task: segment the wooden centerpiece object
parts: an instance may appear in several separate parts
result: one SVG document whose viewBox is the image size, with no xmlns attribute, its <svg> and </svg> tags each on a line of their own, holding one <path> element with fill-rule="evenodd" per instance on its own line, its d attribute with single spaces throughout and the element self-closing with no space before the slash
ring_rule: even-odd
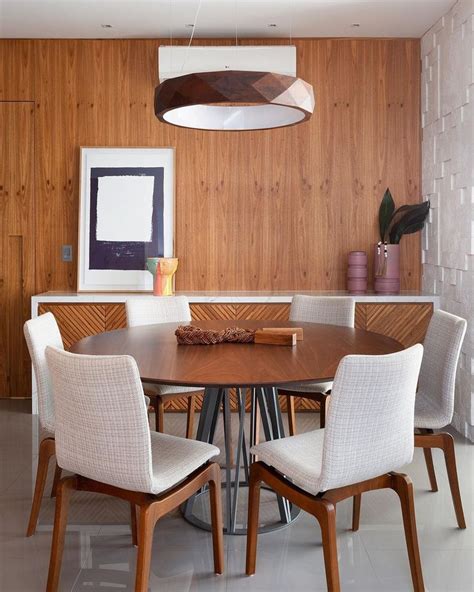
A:
<svg viewBox="0 0 474 592">
<path fill-rule="evenodd" d="M 271 331 L 267 331 L 263 330 L 255 330 L 254 344 L 259 344 L 274 345 L 287 346 L 295 346 L 297 342 L 297 336 L 296 332 L 285 332 Z"/>
<path fill-rule="evenodd" d="M 262 329 L 262 331 L 268 333 L 286 334 L 288 335 L 295 332 L 297 341 L 303 341 L 303 328 L 299 327 L 292 328 L 284 327 L 267 327 Z"/>
</svg>

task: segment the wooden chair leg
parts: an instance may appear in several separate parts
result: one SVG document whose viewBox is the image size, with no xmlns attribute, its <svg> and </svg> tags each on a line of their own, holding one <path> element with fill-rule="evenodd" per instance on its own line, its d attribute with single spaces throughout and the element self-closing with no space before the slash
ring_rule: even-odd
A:
<svg viewBox="0 0 474 592">
<path fill-rule="evenodd" d="M 56 497 L 57 493 L 57 489 L 59 482 L 61 478 L 62 470 L 56 462 L 55 470 L 52 488 L 51 493 L 51 498 L 52 498 Z"/>
<path fill-rule="evenodd" d="M 256 566 L 257 542 L 259 514 L 260 496 L 260 489 L 261 483 L 255 471 L 255 465 L 252 465 L 250 469 L 248 508 L 247 541 L 246 554 L 246 574 L 250 576 L 255 574 Z"/>
<path fill-rule="evenodd" d="M 356 494 L 353 498 L 353 507 L 352 526 L 352 530 L 355 532 L 359 530 L 360 519 L 361 499 L 361 494 Z"/>
<path fill-rule="evenodd" d="M 148 592 L 148 587 L 151 559 L 151 555 L 153 539 L 153 533 L 156 522 L 155 513 L 152 506 L 140 507 L 138 534 L 138 548 L 136 568 L 135 592 Z"/>
<path fill-rule="evenodd" d="M 411 480 L 406 475 L 396 474 L 392 474 L 393 483 L 393 487 L 400 499 L 404 527 L 413 585 L 415 592 L 425 592 L 418 542 L 416 525 L 413 486 Z"/>
<path fill-rule="evenodd" d="M 223 532 L 222 510 L 221 487 L 220 469 L 218 465 L 214 465 L 213 475 L 211 480 L 209 481 L 210 495 L 211 518 L 214 561 L 214 570 L 216 574 L 223 574 L 224 570 L 224 555 Z"/>
<path fill-rule="evenodd" d="M 424 455 L 430 483 L 431 491 L 433 492 L 437 492 L 438 488 L 436 476 L 434 466 L 432 454 L 432 450 L 429 448 L 424 448 L 423 451 Z"/>
<path fill-rule="evenodd" d="M 67 515 L 71 493 L 75 490 L 77 481 L 75 476 L 62 479 L 59 484 L 57 493 L 53 535 L 47 584 L 46 592 L 56 592 L 59 588 L 59 582 L 67 521 Z"/>
<path fill-rule="evenodd" d="M 429 448 L 424 448 L 423 451 L 428 474 L 430 483 L 431 491 L 436 492 L 438 491 L 438 487 L 436 477 L 433 460 L 432 454 L 432 450 Z M 420 429 L 420 434 L 434 434 L 433 430 L 429 429 Z"/>
<path fill-rule="evenodd" d="M 455 512 L 459 528 L 464 529 L 466 528 L 466 524 L 463 510 L 458 477 L 456 463 L 454 440 L 453 436 L 448 433 L 443 433 L 438 435 L 442 437 L 442 443 L 449 483 Z"/>
<path fill-rule="evenodd" d="M 160 433 L 164 433 L 164 403 L 160 397 L 155 397 L 153 402 L 153 406 L 155 411 L 155 430 Z"/>
<path fill-rule="evenodd" d="M 321 392 L 321 396 L 319 400 L 320 404 L 320 429 L 325 428 L 326 416 L 326 410 L 327 396 Z"/>
<path fill-rule="evenodd" d="M 296 434 L 296 424 L 295 405 L 295 401 L 293 396 L 288 395 L 286 396 L 287 408 L 288 417 L 289 431 L 289 435 L 292 436 Z"/>
<path fill-rule="evenodd" d="M 328 591 L 333 592 L 340 592 L 340 586 L 337 549 L 336 528 L 336 512 L 335 505 L 324 500 L 317 505 L 319 505 L 318 514 L 316 517 L 321 527 L 324 559 Z"/>
<path fill-rule="evenodd" d="M 131 518 L 130 523 L 131 521 L 131 527 L 132 541 L 134 546 L 138 546 L 138 540 L 137 517 L 137 507 L 135 503 L 131 502 L 130 503 L 130 508 Z"/>
<path fill-rule="evenodd" d="M 195 404 L 195 399 L 197 398 L 193 395 L 188 398 L 187 420 L 186 427 L 186 438 L 191 439 L 193 438 L 194 428 Z"/>
<path fill-rule="evenodd" d="M 35 533 L 46 481 L 50 459 L 55 455 L 55 443 L 53 438 L 46 438 L 40 442 L 38 462 L 34 494 L 26 536 L 29 537 Z"/>
</svg>

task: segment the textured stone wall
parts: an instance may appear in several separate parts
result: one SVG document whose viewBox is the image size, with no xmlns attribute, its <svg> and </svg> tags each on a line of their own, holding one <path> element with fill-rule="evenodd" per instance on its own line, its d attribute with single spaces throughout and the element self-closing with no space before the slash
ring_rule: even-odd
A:
<svg viewBox="0 0 474 592">
<path fill-rule="evenodd" d="M 473 138 L 474 134 L 473 13 L 474 0 L 459 0 L 450 11 L 435 24 L 422 38 L 422 177 L 423 197 L 431 201 L 430 219 L 424 232 L 423 245 L 423 290 L 441 295 L 441 308 L 468 319 L 468 330 L 463 346 L 457 380 L 454 425 L 462 433 L 474 441 L 474 235 Z"/>
</svg>

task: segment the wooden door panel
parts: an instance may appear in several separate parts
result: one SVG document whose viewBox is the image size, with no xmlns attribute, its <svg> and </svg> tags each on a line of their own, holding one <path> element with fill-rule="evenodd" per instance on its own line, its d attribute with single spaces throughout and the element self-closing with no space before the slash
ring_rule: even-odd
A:
<svg viewBox="0 0 474 592">
<path fill-rule="evenodd" d="M 37 254 L 34 230 L 34 191 L 33 182 L 34 160 L 34 102 L 0 102 L 0 302 L 0 397 L 28 397 L 31 392 L 31 368 L 28 351 L 23 336 L 23 324 L 30 316 L 30 299 L 35 291 L 35 263 Z"/>
</svg>

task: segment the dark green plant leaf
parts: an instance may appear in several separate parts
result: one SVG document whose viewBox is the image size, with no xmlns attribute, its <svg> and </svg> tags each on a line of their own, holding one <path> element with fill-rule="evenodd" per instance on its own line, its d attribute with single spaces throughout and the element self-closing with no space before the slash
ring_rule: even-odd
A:
<svg viewBox="0 0 474 592">
<path fill-rule="evenodd" d="M 403 206 L 403 210 L 400 215 L 394 216 L 394 221 L 389 232 L 390 244 L 398 244 L 404 234 L 410 234 L 418 231 L 422 229 L 429 212 L 430 204 L 429 202 L 423 202 L 425 203 L 408 206 Z"/>
<path fill-rule="evenodd" d="M 379 210 L 379 220 L 380 240 L 384 242 L 386 233 L 389 227 L 391 219 L 395 209 L 395 205 L 389 188 L 387 188 L 382 199 Z"/>
</svg>

